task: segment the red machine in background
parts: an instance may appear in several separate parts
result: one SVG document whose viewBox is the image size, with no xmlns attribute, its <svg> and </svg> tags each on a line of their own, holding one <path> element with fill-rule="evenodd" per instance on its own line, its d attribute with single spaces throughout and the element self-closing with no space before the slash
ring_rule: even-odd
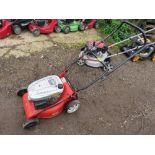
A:
<svg viewBox="0 0 155 155">
<path fill-rule="evenodd" d="M 85 25 L 85 29 L 87 29 L 96 28 L 96 30 L 99 26 L 97 19 L 80 19 L 79 21 L 83 23 Z"/>
<path fill-rule="evenodd" d="M 10 35 L 11 33 L 12 35 L 12 27 L 11 29 L 12 23 L 8 20 L 2 19 L 4 20 L 0 20 L 0 39 L 2 39 Z"/>
<path fill-rule="evenodd" d="M 37 20 L 33 20 L 29 25 L 28 27 L 31 32 L 32 32 L 34 36 L 38 36 L 41 34 L 39 33 L 46 34 L 53 32 L 55 27 L 58 23 L 58 20 L 57 19 L 53 19 L 47 20 L 41 19 L 39 20 L 38 18 Z"/>
</svg>

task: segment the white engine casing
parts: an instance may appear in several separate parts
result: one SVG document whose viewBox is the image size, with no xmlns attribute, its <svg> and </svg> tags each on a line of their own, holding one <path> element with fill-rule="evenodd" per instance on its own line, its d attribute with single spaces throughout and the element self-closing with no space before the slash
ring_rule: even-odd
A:
<svg viewBox="0 0 155 155">
<path fill-rule="evenodd" d="M 48 76 L 43 78 L 36 81 L 35 81 L 28 86 L 28 99 L 32 101 L 37 101 L 47 99 L 53 97 L 59 97 L 60 95 L 63 91 L 63 87 L 61 88 L 62 89 L 58 88 L 58 84 L 62 84 L 62 87 L 63 85 L 63 83 L 59 77 L 55 75 L 50 75 L 52 76 Z"/>
</svg>

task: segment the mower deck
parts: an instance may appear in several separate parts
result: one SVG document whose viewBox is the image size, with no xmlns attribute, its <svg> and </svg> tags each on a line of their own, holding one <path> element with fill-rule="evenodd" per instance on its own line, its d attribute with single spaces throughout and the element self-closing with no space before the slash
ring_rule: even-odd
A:
<svg viewBox="0 0 155 155">
<path fill-rule="evenodd" d="M 51 103 L 51 106 L 44 108 L 36 110 L 33 102 L 28 100 L 28 93 L 25 93 L 22 97 L 23 104 L 26 117 L 27 120 L 29 120 L 36 117 L 39 118 L 51 118 L 57 115 L 62 112 L 66 104 L 71 100 L 71 96 L 76 99 L 77 97 L 74 92 L 70 85 L 66 80 L 64 77 L 60 79 L 63 81 L 64 89 L 64 90 L 60 97 L 55 102 Z M 60 102 L 59 104 L 55 104 L 59 102 Z M 52 106 L 53 104 L 53 108 Z"/>
</svg>

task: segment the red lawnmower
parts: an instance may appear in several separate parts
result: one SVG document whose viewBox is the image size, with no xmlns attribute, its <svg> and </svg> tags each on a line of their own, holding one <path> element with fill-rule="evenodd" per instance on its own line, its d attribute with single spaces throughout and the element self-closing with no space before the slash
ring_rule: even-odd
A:
<svg viewBox="0 0 155 155">
<path fill-rule="evenodd" d="M 95 19 L 80 19 L 79 21 L 83 23 L 85 25 L 85 29 L 89 29 L 94 28 L 96 29 L 99 28 L 99 24 L 97 20 Z"/>
<path fill-rule="evenodd" d="M 28 25 L 30 31 L 31 31 L 34 36 L 39 36 L 41 32 L 43 34 L 47 34 L 53 32 L 55 27 L 58 23 L 58 20 L 54 19 L 46 20 L 41 19 L 39 20 L 38 18 L 37 20 L 33 20 L 29 25 L 29 27 Z"/>
<path fill-rule="evenodd" d="M 99 60 L 98 61 L 103 65 L 105 69 L 103 70 L 102 71 L 101 75 L 89 83 L 84 86 L 80 88 L 75 87 L 69 78 L 67 74 L 74 64 L 78 64 L 76 63 L 82 58 L 80 57 L 73 61 L 70 65 L 66 67 L 66 69 L 57 76 L 58 75 L 53 75 L 45 77 L 39 80 L 33 82 L 27 87 L 29 88 L 24 88 L 20 89 L 17 93 L 18 96 L 22 97 L 23 104 L 26 117 L 26 121 L 23 124 L 23 128 L 29 128 L 38 124 L 40 118 L 51 118 L 59 114 L 64 110 L 68 113 L 72 113 L 78 110 L 80 106 L 80 103 L 78 99 L 78 93 L 81 91 L 86 89 L 95 83 L 100 80 L 104 81 L 108 76 L 123 65 L 128 61 L 135 55 L 141 51 L 145 48 L 146 41 L 146 37 L 144 31 L 140 28 L 127 21 L 123 21 L 120 26 L 120 28 L 123 24 L 127 24 L 135 28 L 141 32 L 144 39 L 144 41 L 140 48 L 132 55 L 125 60 L 111 68 L 108 67 L 106 63 Z M 93 47 L 88 50 L 93 53 L 95 46 L 91 46 Z M 104 44 L 102 44 L 98 47 L 104 47 Z M 109 35 L 113 35 L 115 33 L 114 31 Z M 96 47 L 98 43 L 96 43 Z"/>
<path fill-rule="evenodd" d="M 2 39 L 10 35 L 11 33 L 12 35 L 12 31 L 11 27 L 12 23 L 8 20 L 7 20 L 3 19 L 5 20 L 0 20 L 0 39 Z"/>
</svg>

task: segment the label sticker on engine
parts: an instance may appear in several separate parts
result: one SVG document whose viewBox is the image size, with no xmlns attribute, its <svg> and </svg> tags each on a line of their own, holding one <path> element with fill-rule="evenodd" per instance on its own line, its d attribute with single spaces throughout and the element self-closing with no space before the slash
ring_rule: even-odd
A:
<svg viewBox="0 0 155 155">
<path fill-rule="evenodd" d="M 65 83 L 66 81 L 67 80 L 63 77 L 62 79 L 61 77 L 62 82 Z"/>
</svg>

